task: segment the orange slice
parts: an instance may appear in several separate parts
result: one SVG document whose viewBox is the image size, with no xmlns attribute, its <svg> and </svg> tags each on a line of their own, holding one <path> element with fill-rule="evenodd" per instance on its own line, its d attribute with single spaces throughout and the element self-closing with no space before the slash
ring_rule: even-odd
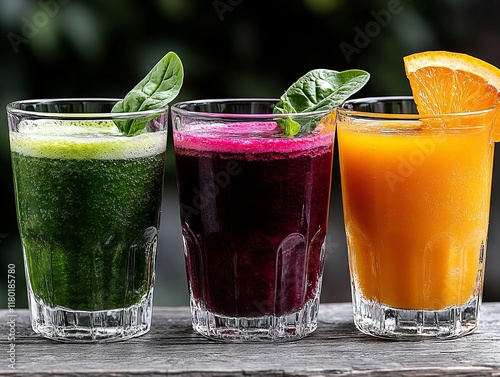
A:
<svg viewBox="0 0 500 377">
<path fill-rule="evenodd" d="M 485 110 L 500 104 L 500 69 L 477 58 L 465 54 L 442 51 L 428 51 L 409 55 L 404 58 L 405 71 L 410 83 L 415 101 L 420 114 L 444 114 Z M 500 141 L 500 120 L 498 115 L 494 134 L 494 141 Z"/>
</svg>

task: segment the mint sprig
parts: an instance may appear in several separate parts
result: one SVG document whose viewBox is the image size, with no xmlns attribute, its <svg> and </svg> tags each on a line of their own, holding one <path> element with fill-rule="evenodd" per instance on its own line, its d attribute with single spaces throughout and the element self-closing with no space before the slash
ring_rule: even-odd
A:
<svg viewBox="0 0 500 377">
<path fill-rule="evenodd" d="M 316 69 L 307 73 L 290 86 L 280 98 L 273 111 L 277 114 L 304 113 L 323 110 L 333 109 L 343 103 L 345 100 L 358 91 L 368 82 L 370 76 L 368 72 L 355 69 L 343 71 L 338 71 L 323 69 Z M 290 117 L 286 117 L 278 120 L 278 125 L 284 129 L 287 136 L 294 136 L 303 132 L 308 132 L 314 129 L 318 122 L 304 117 L 304 120 L 296 116 L 295 120 Z"/>
<path fill-rule="evenodd" d="M 177 96 L 182 86 L 184 73 L 182 63 L 178 55 L 173 52 L 168 52 L 151 70 L 123 99 L 115 104 L 111 111 L 114 113 L 146 111 L 164 108 L 167 105 Z M 146 125 L 148 120 L 152 119 L 158 115 L 137 119 L 119 119 L 114 121 L 122 134 L 129 136 L 140 133 Z"/>
</svg>

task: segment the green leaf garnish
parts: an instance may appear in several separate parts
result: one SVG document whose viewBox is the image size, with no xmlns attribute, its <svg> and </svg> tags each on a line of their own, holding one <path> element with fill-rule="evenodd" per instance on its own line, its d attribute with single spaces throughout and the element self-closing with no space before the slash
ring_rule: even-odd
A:
<svg viewBox="0 0 500 377">
<path fill-rule="evenodd" d="M 366 71 L 353 69 L 340 72 L 332 70 L 322 69 L 317 69 L 309 72 L 300 78 L 293 84 L 288 89 L 280 98 L 274 109 L 275 114 L 304 113 L 330 109 L 332 110 L 341 104 L 353 94 L 360 90 L 367 82 L 370 76 Z M 297 117 L 295 121 L 288 117 L 278 120 L 278 124 L 284 129 L 287 136 L 294 136 L 301 132 L 308 132 L 314 129 L 318 123 L 307 118 L 301 119 Z"/>
<path fill-rule="evenodd" d="M 300 132 L 301 128 L 301 124 L 298 122 L 289 117 L 285 117 L 287 118 L 280 119 L 278 120 L 278 124 L 283 128 L 285 129 L 285 134 L 291 136 L 293 136 Z"/>
<path fill-rule="evenodd" d="M 171 102 L 178 94 L 181 88 L 183 81 L 183 68 L 182 63 L 178 55 L 173 52 L 168 52 L 151 70 L 123 99 L 115 104 L 111 110 L 113 113 L 145 111 L 163 108 Z M 155 118 L 157 115 L 138 119 L 125 119 L 115 120 L 115 124 L 124 135 L 130 136 L 141 132 L 146 125 L 148 120 Z"/>
</svg>

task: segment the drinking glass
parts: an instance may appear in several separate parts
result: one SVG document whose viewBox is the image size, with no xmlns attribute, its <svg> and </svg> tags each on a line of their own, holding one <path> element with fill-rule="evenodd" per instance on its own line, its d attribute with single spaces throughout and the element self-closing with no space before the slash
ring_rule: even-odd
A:
<svg viewBox="0 0 500 377">
<path fill-rule="evenodd" d="M 193 329 L 208 338 L 231 340 L 284 340 L 304 337 L 316 329 L 327 231 L 331 180 L 334 133 L 334 117 L 330 111 L 281 115 L 272 113 L 276 100 L 263 99 L 192 100 L 174 104 L 171 109 L 182 230 L 188 279 Z M 302 125 L 304 131 L 293 137 L 286 137 L 278 122 L 295 121 Z"/>
<path fill-rule="evenodd" d="M 130 113 L 111 113 L 111 108 L 118 100 L 106 99 L 49 99 L 11 102 L 7 109 L 19 231 L 23 247 L 31 323 L 34 331 L 48 338 L 63 341 L 85 342 L 122 340 L 149 332 L 151 322 L 157 241 L 163 183 L 164 161 L 167 137 L 167 109 Z M 146 122 L 145 130 L 134 136 L 123 136 L 114 123 L 123 121 Z"/>
<path fill-rule="evenodd" d="M 457 114 L 418 115 L 412 97 L 360 98 L 345 102 L 337 112 L 337 128 L 345 227 L 347 239 L 355 325 L 363 332 L 377 337 L 401 339 L 424 337 L 453 338 L 472 332 L 477 328 L 482 292 L 489 216 L 494 144 L 491 135 L 495 109 Z"/>
</svg>

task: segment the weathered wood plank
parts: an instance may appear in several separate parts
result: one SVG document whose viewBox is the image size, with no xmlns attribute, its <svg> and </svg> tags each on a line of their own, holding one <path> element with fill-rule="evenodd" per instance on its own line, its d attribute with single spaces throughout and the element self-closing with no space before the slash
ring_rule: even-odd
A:
<svg viewBox="0 0 500 377">
<path fill-rule="evenodd" d="M 16 310 L 15 370 L 8 368 L 9 333 L 8 310 L 0 311 L 0 373 L 11 375 L 54 376 L 157 376 L 164 375 L 187 376 L 281 376 L 358 375 L 383 376 L 387 375 L 418 376 L 442 375 L 465 376 L 485 376 L 500 375 L 500 303 L 483 303 L 480 325 L 476 333 L 456 340 L 394 341 L 379 340 L 359 333 L 353 325 L 350 303 L 340 304 L 321 304 L 319 328 L 312 336 L 298 341 L 274 344 L 254 343 L 226 343 L 209 340 L 194 334 L 190 325 L 189 308 L 155 308 L 152 331 L 145 336 L 119 343 L 103 344 L 63 344 L 41 338 L 34 334 L 29 326 L 27 310 Z"/>
</svg>

